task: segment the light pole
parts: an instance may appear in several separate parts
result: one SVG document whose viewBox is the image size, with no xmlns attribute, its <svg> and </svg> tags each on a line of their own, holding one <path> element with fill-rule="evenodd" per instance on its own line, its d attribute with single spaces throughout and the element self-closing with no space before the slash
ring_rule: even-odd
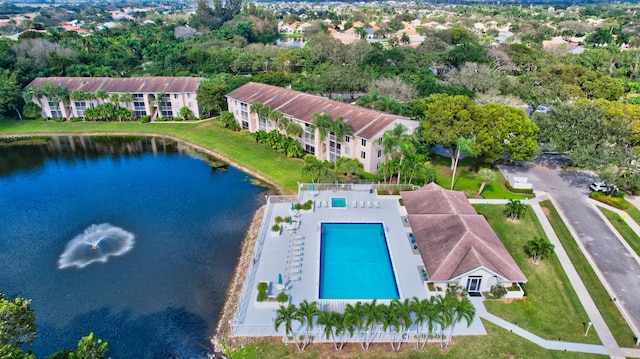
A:
<svg viewBox="0 0 640 359">
<path fill-rule="evenodd" d="M 590 320 L 587 324 L 587 327 L 584 335 L 587 336 L 588 333 L 591 326 L 592 326 L 592 322 Z"/>
</svg>

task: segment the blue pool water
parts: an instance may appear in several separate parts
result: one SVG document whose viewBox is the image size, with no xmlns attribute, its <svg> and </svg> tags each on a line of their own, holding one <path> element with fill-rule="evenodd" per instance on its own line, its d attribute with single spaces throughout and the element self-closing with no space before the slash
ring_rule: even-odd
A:
<svg viewBox="0 0 640 359">
<path fill-rule="evenodd" d="M 76 348 L 79 339 L 91 332 L 108 343 L 107 356 L 118 359 L 139 358 L 205 358 L 211 347 L 208 338 L 215 326 L 238 257 L 242 239 L 265 190 L 252 184 L 246 174 L 232 167 L 212 168 L 210 159 L 199 154 L 185 155 L 186 147 L 158 139 L 77 138 L 59 137 L 41 145 L 0 146 L 0 291 L 10 298 L 19 296 L 31 299 L 36 318 L 37 336 L 33 344 L 24 350 L 33 349 L 38 358 L 43 358 L 62 348 Z M 92 258 L 120 244 L 112 239 L 101 241 L 95 250 L 90 249 L 91 240 L 70 256 L 85 267 L 71 266 L 60 268 L 60 258 L 79 235 L 106 227 L 105 222 L 135 236 L 124 254 L 109 256 L 106 262 L 90 262 Z"/>
<path fill-rule="evenodd" d="M 332 198 L 331 200 L 331 204 L 332 208 L 345 208 L 346 206 L 346 198 Z"/>
<path fill-rule="evenodd" d="M 398 290 L 382 224 L 376 223 L 326 223 L 321 225 L 320 299 L 394 299 L 399 298 Z"/>
</svg>

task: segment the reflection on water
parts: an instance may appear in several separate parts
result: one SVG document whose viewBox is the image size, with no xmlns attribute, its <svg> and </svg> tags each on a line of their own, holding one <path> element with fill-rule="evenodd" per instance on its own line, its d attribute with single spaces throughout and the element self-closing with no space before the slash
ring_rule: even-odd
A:
<svg viewBox="0 0 640 359">
<path fill-rule="evenodd" d="M 239 253 L 240 245 L 253 214 L 264 198 L 264 189 L 252 184 L 251 177 L 231 166 L 221 171 L 209 165 L 216 161 L 182 144 L 157 138 L 79 137 L 64 136 L 41 140 L 17 141 L 20 146 L 8 146 L 4 140 L 0 145 L 0 290 L 9 297 L 19 296 L 32 299 L 38 329 L 36 341 L 29 348 L 41 359 L 63 347 L 74 348 L 81 337 L 91 332 L 109 343 L 108 356 L 119 359 L 138 358 L 204 358 L 210 347 L 208 337 L 215 327 Z M 125 253 L 110 256 L 108 261 L 95 261 L 81 269 L 76 268 L 58 269 L 59 264 L 82 266 L 89 260 L 102 259 L 105 253 Z"/>
<path fill-rule="evenodd" d="M 292 38 L 280 38 L 276 40 L 276 46 L 280 47 L 281 48 L 291 48 L 295 47 L 300 48 L 304 48 L 307 42 L 307 39 L 303 38 L 298 39 Z"/>
</svg>

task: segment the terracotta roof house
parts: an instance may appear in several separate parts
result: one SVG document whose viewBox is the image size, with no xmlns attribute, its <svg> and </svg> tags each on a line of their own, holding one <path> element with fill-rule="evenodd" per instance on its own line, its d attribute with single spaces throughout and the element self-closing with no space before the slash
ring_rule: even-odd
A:
<svg viewBox="0 0 640 359">
<path fill-rule="evenodd" d="M 374 173 L 386 159 L 382 152 L 381 139 L 385 132 L 393 128 L 396 124 L 401 123 L 412 132 L 419 126 L 419 122 L 411 119 L 382 112 L 288 89 L 259 83 L 251 82 L 227 94 L 228 110 L 233 113 L 237 122 L 242 128 L 251 132 L 279 130 L 276 123 L 265 118 L 258 118 L 257 114 L 251 112 L 251 105 L 260 103 L 278 111 L 300 125 L 303 129 L 303 135 L 296 138 L 306 150 L 320 160 L 336 161 L 341 157 L 356 158 L 362 163 L 365 171 Z M 355 130 L 354 135 L 343 138 L 337 138 L 331 133 L 322 142 L 317 131 L 312 129 L 313 115 L 327 113 L 335 120 L 340 117 Z"/>
<path fill-rule="evenodd" d="M 465 287 L 470 294 L 488 291 L 493 284 L 500 284 L 510 288 L 513 283 L 527 282 L 526 278 L 482 214 L 478 215 L 462 192 L 445 190 L 433 182 L 418 190 L 400 193 L 407 211 L 407 216 L 413 235 L 413 240 L 424 262 L 427 280 L 444 288 L 448 284 L 456 284 Z M 522 296 L 523 291 L 510 291 L 508 295 L 512 297 Z"/>
<path fill-rule="evenodd" d="M 197 100 L 197 92 L 203 78 L 187 77 L 143 77 L 121 78 L 97 77 L 43 77 L 35 79 L 25 87 L 23 91 L 31 87 L 41 89 L 44 85 L 49 83 L 61 87 L 66 87 L 69 93 L 76 90 L 86 93 L 95 93 L 103 89 L 108 95 L 115 94 L 129 94 L 133 95 L 133 101 L 119 103 L 124 107 L 135 111 L 137 117 L 150 115 L 153 119 L 159 117 L 178 117 L 181 108 L 186 107 L 190 109 L 195 117 L 200 118 L 200 111 Z M 84 117 L 84 111 L 108 100 L 94 99 L 84 100 L 74 99 L 66 103 L 61 99 L 54 102 L 43 93 L 40 99 L 33 99 L 35 103 L 42 105 L 42 117 L 59 118 Z M 160 106 L 157 99 L 158 94 L 164 94 L 164 100 Z"/>
</svg>

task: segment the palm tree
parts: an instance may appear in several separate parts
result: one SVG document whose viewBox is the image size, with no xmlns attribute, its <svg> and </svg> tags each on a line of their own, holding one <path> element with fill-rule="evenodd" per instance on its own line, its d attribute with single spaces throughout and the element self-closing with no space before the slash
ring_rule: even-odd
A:
<svg viewBox="0 0 640 359">
<path fill-rule="evenodd" d="M 362 304 L 365 326 L 367 329 L 367 335 L 365 343 L 366 350 L 368 350 L 371 344 L 372 339 L 372 335 L 374 328 L 382 318 L 382 313 L 380 309 L 380 305 L 378 305 L 375 299 L 373 301 L 366 303 Z"/>
<path fill-rule="evenodd" d="M 258 115 L 258 120 L 262 120 L 261 119 L 265 120 L 268 118 L 270 111 L 271 113 L 271 108 L 258 102 L 250 105 L 250 113 L 254 113 Z"/>
<path fill-rule="evenodd" d="M 363 169 L 363 165 L 359 160 L 345 157 L 341 157 L 337 162 L 338 172 L 346 174 L 348 179 L 350 180 L 353 174 Z"/>
<path fill-rule="evenodd" d="M 109 101 L 114 104 L 118 107 L 120 107 L 120 95 L 117 93 L 112 93 L 109 97 Z"/>
<path fill-rule="evenodd" d="M 510 199 L 506 206 L 504 213 L 514 221 L 523 218 L 526 213 L 527 209 L 527 205 L 522 202 L 523 201 Z"/>
<path fill-rule="evenodd" d="M 266 118 L 274 123 L 275 128 L 279 128 L 279 122 L 286 117 L 279 111 L 277 110 L 270 110 L 268 113 Z"/>
<path fill-rule="evenodd" d="M 400 351 L 402 342 L 405 338 L 405 330 L 410 327 L 411 323 L 411 312 L 409 299 L 405 299 L 405 300 L 401 302 L 397 299 L 392 300 L 394 314 L 399 322 L 400 326 L 399 325 L 400 339 L 398 342 L 397 348 L 395 348 L 396 351 Z M 392 349 L 393 347 L 393 341 L 392 343 Z"/>
<path fill-rule="evenodd" d="M 94 94 L 94 98 L 99 100 L 103 103 L 109 96 L 105 89 L 98 89 Z"/>
<path fill-rule="evenodd" d="M 162 114 L 162 107 L 163 107 L 165 103 L 165 99 L 166 93 L 162 92 L 161 92 L 156 95 L 157 108 L 156 109 L 158 116 L 159 117 L 163 117 Z"/>
<path fill-rule="evenodd" d="M 451 343 L 453 333 L 456 323 L 460 322 L 464 318 L 467 322 L 467 326 L 470 326 L 474 318 L 476 310 L 473 304 L 467 296 L 460 298 L 455 298 L 451 302 L 451 310 L 452 320 L 448 339 L 448 343 Z"/>
<path fill-rule="evenodd" d="M 337 144 L 342 143 L 346 135 L 353 136 L 355 133 L 355 129 L 351 125 L 346 123 L 342 117 L 338 117 L 333 124 L 331 131 L 335 136 Z M 334 169 L 337 169 L 337 160 L 334 166 Z"/>
<path fill-rule="evenodd" d="M 414 314 L 414 322 L 416 326 L 416 350 L 424 349 L 421 343 L 422 335 L 420 331 L 425 321 L 428 317 L 429 313 L 429 308 L 430 304 L 429 300 L 425 299 L 420 300 L 419 298 L 413 297 L 410 303 L 410 309 Z M 428 332 L 424 342 L 426 344 L 428 337 Z"/>
<path fill-rule="evenodd" d="M 306 329 L 304 338 L 304 342 L 302 346 L 303 351 L 310 342 L 309 333 L 312 328 L 313 330 L 314 323 L 314 319 L 318 314 L 320 312 L 317 306 L 317 302 L 314 301 L 310 303 L 305 299 L 304 301 L 300 303 L 297 313 L 297 316 L 301 319 L 301 323 L 306 325 Z"/>
<path fill-rule="evenodd" d="M 134 96 L 130 93 L 124 93 L 120 94 L 120 101 L 125 104 L 131 104 L 134 100 Z"/>
<path fill-rule="evenodd" d="M 274 323 L 276 332 L 278 330 L 281 324 L 285 324 L 285 337 L 291 335 L 298 350 L 302 350 L 303 349 L 298 342 L 295 333 L 293 333 L 292 324 L 294 320 L 299 321 L 298 310 L 294 304 L 291 304 L 287 306 L 281 306 L 276 312 L 276 317 Z"/>
<path fill-rule="evenodd" d="M 23 93 L 23 98 L 25 102 L 26 103 L 30 103 L 34 100 L 36 101 L 38 105 L 42 108 L 41 97 L 42 99 L 43 94 L 42 90 L 33 86 L 29 86 Z"/>
<path fill-rule="evenodd" d="M 496 177 L 495 172 L 494 172 L 489 168 L 483 168 L 478 171 L 478 176 L 482 178 L 482 183 L 478 193 L 478 196 L 480 196 L 486 185 L 489 181 L 493 181 Z"/>
<path fill-rule="evenodd" d="M 361 302 L 357 302 L 354 304 L 350 303 L 346 305 L 344 314 L 343 318 L 343 322 L 346 329 L 352 332 L 354 327 L 356 329 L 360 342 L 362 349 L 366 350 L 365 347 L 365 341 L 361 333 L 362 329 L 364 325 L 363 320 L 365 319 L 364 310 Z"/>
<path fill-rule="evenodd" d="M 311 132 L 315 138 L 315 133 L 317 130 L 321 144 L 321 150 L 320 152 L 321 158 L 325 158 L 326 149 L 326 145 L 325 141 L 328 135 L 333 129 L 333 121 L 331 116 L 329 113 L 325 113 L 321 114 L 316 113 L 312 115 L 313 123 L 311 127 Z"/>
<path fill-rule="evenodd" d="M 554 246 L 548 239 L 540 238 L 536 238 L 527 242 L 524 247 L 525 252 L 528 256 L 532 258 L 535 265 L 539 264 L 540 260 L 543 259 L 548 258 L 554 250 Z"/>
<path fill-rule="evenodd" d="M 399 155 L 400 161 L 397 176 L 397 183 L 400 184 L 400 179 L 402 163 L 406 155 L 414 151 L 413 139 L 407 132 L 409 129 L 399 122 L 393 129 L 388 131 L 383 136 L 382 141 L 383 151 L 388 162 L 390 153 L 394 157 Z"/>
<path fill-rule="evenodd" d="M 382 323 L 382 330 L 386 333 L 391 326 L 394 331 L 390 343 L 392 350 L 395 350 L 395 336 L 397 332 L 399 326 L 397 313 L 395 309 L 396 304 L 391 301 L 390 305 L 380 304 L 377 309 L 378 309 L 381 325 Z"/>
<path fill-rule="evenodd" d="M 57 86 L 56 93 L 57 98 L 62 102 L 65 110 L 64 112 L 65 112 L 67 119 L 70 118 L 71 114 L 70 107 L 70 94 L 68 88 L 64 86 Z"/>
<path fill-rule="evenodd" d="M 339 336 L 345 331 L 344 320 L 343 315 L 334 311 L 329 312 L 321 311 L 318 314 L 317 324 L 324 325 L 323 331 L 327 339 L 331 338 L 333 342 L 334 347 L 337 351 L 341 350 L 345 346 L 343 341 L 338 342 L 335 336 Z M 351 328 L 351 333 L 353 330 Z"/>
</svg>

